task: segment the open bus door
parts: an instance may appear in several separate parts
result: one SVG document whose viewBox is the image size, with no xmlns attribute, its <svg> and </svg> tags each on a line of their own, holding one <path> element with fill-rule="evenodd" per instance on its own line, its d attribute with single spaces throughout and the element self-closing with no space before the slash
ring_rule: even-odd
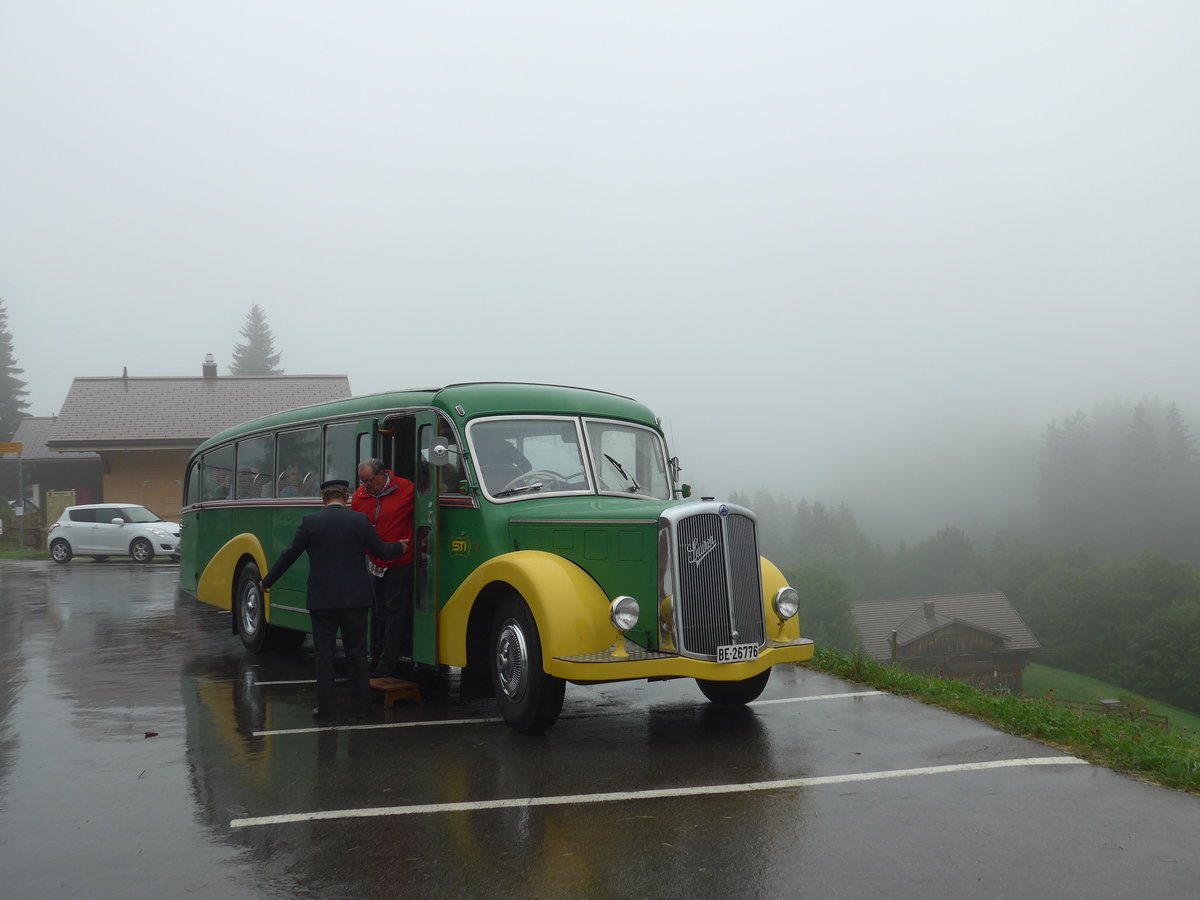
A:
<svg viewBox="0 0 1200 900">
<path fill-rule="evenodd" d="M 433 464 L 432 449 L 438 430 L 439 419 L 435 412 L 429 410 L 416 413 L 416 470 L 414 506 L 413 639 L 413 659 L 415 663 L 437 664 L 436 556 L 437 545 L 439 478 L 438 468 Z"/>
</svg>

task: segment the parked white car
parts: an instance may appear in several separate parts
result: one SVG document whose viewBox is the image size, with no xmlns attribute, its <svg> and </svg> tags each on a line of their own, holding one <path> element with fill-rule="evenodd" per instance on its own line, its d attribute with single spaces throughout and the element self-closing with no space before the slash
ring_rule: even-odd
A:
<svg viewBox="0 0 1200 900">
<path fill-rule="evenodd" d="M 138 563 L 148 563 L 158 554 L 170 555 L 175 561 L 179 560 L 180 525 L 162 520 L 158 515 L 142 506 L 127 504 L 93 504 L 67 507 L 47 533 L 47 545 L 52 558 L 59 563 L 67 563 L 76 555 L 87 555 L 98 561 L 114 556 L 128 556 Z"/>
</svg>

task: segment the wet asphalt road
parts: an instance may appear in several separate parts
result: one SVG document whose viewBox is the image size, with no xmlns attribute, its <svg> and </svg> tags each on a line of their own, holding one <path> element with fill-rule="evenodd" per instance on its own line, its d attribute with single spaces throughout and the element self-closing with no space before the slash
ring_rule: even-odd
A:
<svg viewBox="0 0 1200 900">
<path fill-rule="evenodd" d="M 313 729 L 310 656 L 248 657 L 229 633 L 227 617 L 178 593 L 175 565 L 78 560 L 64 567 L 50 562 L 0 562 L 0 868 L 6 897 L 799 897 L 1190 897 L 1200 883 L 1200 798 L 1141 784 L 975 722 L 801 669 L 777 670 L 761 701 L 745 710 L 717 710 L 687 681 L 568 688 L 563 719 L 543 737 L 518 736 L 499 723 L 490 700 L 458 701 L 452 678 L 427 684 L 427 703 L 381 708 L 371 726 Z"/>
</svg>

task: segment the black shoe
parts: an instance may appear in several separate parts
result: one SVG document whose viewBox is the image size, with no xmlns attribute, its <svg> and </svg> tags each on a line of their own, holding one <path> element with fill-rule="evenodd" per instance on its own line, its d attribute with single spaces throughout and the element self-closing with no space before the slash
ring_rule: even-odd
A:
<svg viewBox="0 0 1200 900">
<path fill-rule="evenodd" d="M 371 716 L 371 711 L 367 710 L 354 713 L 354 718 L 356 722 L 365 722 L 370 720 Z"/>
<path fill-rule="evenodd" d="M 370 674 L 370 678 L 379 678 L 392 677 L 396 664 L 385 660 L 380 660 L 373 669 Z"/>
<path fill-rule="evenodd" d="M 336 723 L 336 716 L 328 715 L 323 715 L 317 707 L 314 707 L 312 711 L 312 715 L 315 722 L 320 725 L 331 725 Z"/>
</svg>

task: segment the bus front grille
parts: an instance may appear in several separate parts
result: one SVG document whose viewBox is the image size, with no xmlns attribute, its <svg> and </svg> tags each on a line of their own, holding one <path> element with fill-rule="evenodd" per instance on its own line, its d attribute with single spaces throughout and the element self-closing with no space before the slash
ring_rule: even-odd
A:
<svg viewBox="0 0 1200 900">
<path fill-rule="evenodd" d="M 675 578 L 674 627 L 677 649 L 686 656 L 715 658 L 719 646 L 734 644 L 753 644 L 761 647 L 765 642 L 761 580 L 755 521 L 750 511 L 738 511 L 726 504 L 704 503 L 695 511 L 669 518 L 674 530 L 672 558 Z"/>
</svg>

